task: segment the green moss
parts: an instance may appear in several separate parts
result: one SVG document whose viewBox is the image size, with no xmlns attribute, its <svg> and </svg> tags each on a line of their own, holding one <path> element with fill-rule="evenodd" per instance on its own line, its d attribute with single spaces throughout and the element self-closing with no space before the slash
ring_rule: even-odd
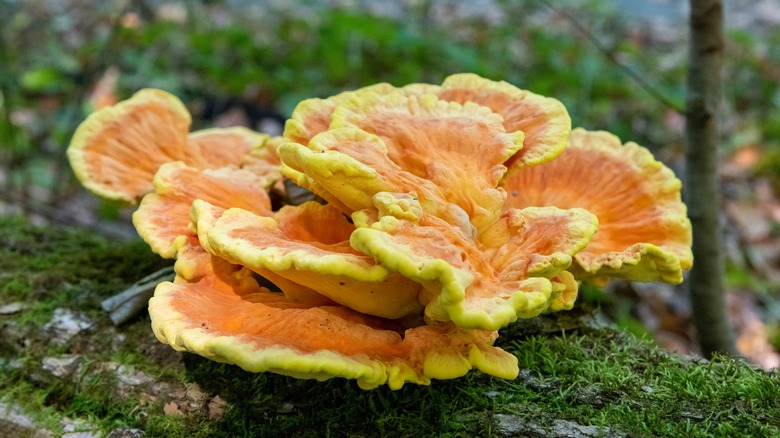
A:
<svg viewBox="0 0 780 438">
<path fill-rule="evenodd" d="M 49 397 L 50 392 L 42 389 L 32 383 L 19 373 L 8 370 L 7 367 L 0 366 L 0 373 L 2 373 L 2 378 L 0 378 L 0 401 L 7 403 L 17 403 L 21 405 L 25 411 L 31 413 L 40 427 L 56 430 L 62 417 L 57 408 L 56 401 L 53 404 L 53 399 Z M 9 384 L 9 379 L 14 379 L 13 384 Z"/>
<path fill-rule="evenodd" d="M 40 323 L 48 319 L 52 310 L 57 307 L 66 306 L 77 309 L 94 310 L 94 301 L 110 296 L 143 276 L 171 263 L 154 255 L 142 241 L 110 242 L 93 233 L 61 227 L 31 227 L 22 217 L 0 217 L 0 257 L 3 267 L 0 277 L 0 304 L 16 301 L 26 302 L 29 307 L 22 317 L 23 322 Z"/>
<path fill-rule="evenodd" d="M 337 380 L 319 383 L 269 375 L 251 375 L 228 365 L 217 364 L 190 356 L 188 367 L 190 379 L 228 399 L 232 404 L 229 413 L 217 424 L 209 424 L 209 432 L 242 437 L 260 430 L 266 436 L 289 436 L 294 433 L 324 431 L 338 437 L 359 432 L 366 436 L 461 436 L 490 435 L 493 426 L 492 415 L 498 413 L 519 415 L 528 420 L 548 425 L 552 419 L 565 419 L 582 424 L 600 425 L 635 436 L 724 436 L 735 430 L 747 435 L 770 436 L 780 434 L 780 378 L 754 370 L 740 361 L 722 358 L 706 364 L 691 363 L 672 357 L 645 341 L 606 329 L 581 333 L 531 337 L 510 342 L 509 349 L 519 357 L 523 373 L 516 381 L 504 381 L 473 373 L 460 380 L 435 382 L 429 387 L 407 387 L 395 392 L 382 388 L 367 392 L 357 389 L 353 383 Z"/>
<path fill-rule="evenodd" d="M 47 294 L 44 286 L 55 286 L 65 281 L 76 283 L 92 282 L 99 290 L 107 295 L 113 293 L 110 286 L 134 281 L 150 271 L 154 271 L 170 263 L 161 260 L 151 252 L 146 244 L 139 239 L 126 242 L 111 242 L 91 232 L 58 226 L 44 227 L 31 226 L 21 217 L 0 217 L 0 253 L 3 257 L 4 269 L 4 276 L 17 278 L 21 275 L 32 281 L 27 282 L 34 290 L 25 293 Z"/>
<path fill-rule="evenodd" d="M 307 381 L 271 374 L 255 374 L 189 354 L 181 356 L 153 339 L 147 315 L 118 330 L 126 338 L 119 349 L 112 347 L 113 336 L 108 318 L 98 308 L 101 299 L 161 266 L 161 262 L 139 243 L 111 243 L 87 233 L 30 227 L 18 219 L 0 218 L 0 257 L 10 262 L 0 294 L 0 303 L 22 300 L 31 305 L 23 314 L 0 318 L 0 329 L 13 326 L 29 334 L 29 339 L 0 339 L 0 397 L 19 403 L 46 427 L 56 429 L 62 417 L 85 418 L 105 433 L 117 427 L 139 427 L 150 436 L 182 437 L 259 436 L 269 437 L 362 436 L 464 437 L 497 435 L 494 414 L 510 414 L 544 426 L 559 418 L 585 425 L 600 425 L 634 436 L 780 436 L 780 377 L 755 370 L 741 361 L 720 357 L 711 362 L 688 362 L 669 355 L 652 344 L 627 333 L 584 328 L 571 314 L 541 318 L 503 330 L 499 343 L 518 357 L 522 373 L 514 382 L 496 379 L 475 372 L 453 381 L 436 381 L 428 387 L 408 386 L 396 391 L 383 388 L 362 392 L 354 382 L 336 378 L 325 382 Z M 126 394 L 111 371 L 95 371 L 98 362 L 117 361 L 179 388 L 195 382 L 210 398 L 217 395 L 226 402 L 224 414 L 210 419 L 206 406 L 181 416 L 163 414 L 164 394 L 155 401 L 141 401 L 141 391 Z M 93 317 L 102 336 L 89 336 L 66 346 L 54 346 L 36 337 L 36 325 L 49 318 L 51 309 L 62 306 L 78 309 Z M 43 356 L 79 353 L 85 358 L 75 380 L 47 382 L 34 377 Z M 551 327 L 566 327 L 548 335 Z"/>
<path fill-rule="evenodd" d="M 780 377 L 755 370 L 738 360 L 721 357 L 703 365 L 681 361 L 634 337 L 603 330 L 582 335 L 515 341 L 511 347 L 521 360 L 521 367 L 532 370 L 537 376 L 562 389 L 554 399 L 543 402 L 545 411 L 557 417 L 569 417 L 579 422 L 608 426 L 638 436 L 660 435 L 667 436 L 685 436 L 694 424 L 697 433 L 719 435 L 730 427 L 736 427 L 744 433 L 759 436 L 780 434 Z"/>
<path fill-rule="evenodd" d="M 154 437 L 169 437 L 192 436 L 192 437 L 205 436 L 198 434 L 188 434 L 184 418 L 179 416 L 154 416 L 147 419 L 145 430 L 147 436 Z"/>
<path fill-rule="evenodd" d="M 0 328 L 12 332 L 15 336 L 0 336 L 0 397 L 20 404 L 35 416 L 44 427 L 55 428 L 64 416 L 87 417 L 107 431 L 117 424 L 138 421 L 123 416 L 132 410 L 132 405 L 112 397 L 110 376 L 90 377 L 75 384 L 57 381 L 48 383 L 31 376 L 29 370 L 40 369 L 41 360 L 46 357 L 97 350 L 89 356 L 89 360 L 109 360 L 111 338 L 96 337 L 87 344 L 80 338 L 69 344 L 61 345 L 48 342 L 48 337 L 39 327 L 49 321 L 55 308 L 66 307 L 80 311 L 99 321 L 94 331 L 99 332 L 110 324 L 99 306 L 101 300 L 121 290 L 141 277 L 169 263 L 152 254 L 142 241 L 111 242 L 85 230 L 71 229 L 57 226 L 45 227 L 30 226 L 25 219 L 18 217 L 0 217 L 0 305 L 22 301 L 25 309 L 18 314 L 0 317 Z"/>
</svg>

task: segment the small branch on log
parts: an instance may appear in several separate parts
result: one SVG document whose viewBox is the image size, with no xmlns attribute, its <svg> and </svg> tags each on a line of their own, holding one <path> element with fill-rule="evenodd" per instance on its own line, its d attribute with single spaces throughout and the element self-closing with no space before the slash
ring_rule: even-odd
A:
<svg viewBox="0 0 780 438">
<path fill-rule="evenodd" d="M 146 308 L 149 300 L 153 295 L 155 287 L 161 282 L 166 281 L 173 281 L 174 275 L 173 267 L 166 267 L 143 278 L 127 289 L 101 302 L 101 307 L 108 312 L 113 323 L 118 326 L 127 322 Z"/>
</svg>

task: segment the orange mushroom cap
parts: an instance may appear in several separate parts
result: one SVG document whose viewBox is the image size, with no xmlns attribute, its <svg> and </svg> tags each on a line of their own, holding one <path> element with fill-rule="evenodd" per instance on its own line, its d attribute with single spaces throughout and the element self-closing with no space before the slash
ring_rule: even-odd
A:
<svg viewBox="0 0 780 438">
<path fill-rule="evenodd" d="M 406 96 L 434 95 L 442 100 L 465 104 L 469 102 L 484 106 L 502 116 L 504 126 L 507 132 L 522 131 L 526 137 L 522 148 L 506 164 L 513 167 L 539 164 L 551 160 L 566 147 L 568 135 L 571 130 L 570 118 L 564 105 L 558 100 L 520 89 L 504 81 L 496 82 L 473 74 L 463 73 L 448 76 L 441 85 L 419 83 L 407 85 L 399 89 L 383 83 L 344 93 L 325 99 L 310 99 L 299 103 L 285 127 L 285 137 L 291 141 L 306 145 L 316 134 L 333 128 L 332 118 L 337 106 L 351 100 L 359 100 L 370 94 L 386 95 L 399 94 Z"/>
<path fill-rule="evenodd" d="M 211 253 L 230 262 L 243 265 L 272 280 L 280 277 L 288 282 L 308 288 L 338 303 L 363 313 L 393 319 L 419 312 L 423 308 L 418 300 L 420 285 L 379 265 L 370 257 L 351 248 L 348 239 L 354 228 L 338 210 L 312 202 L 297 206 L 286 206 L 273 218 L 264 218 L 242 209 L 232 208 L 223 212 L 206 231 L 199 222 L 197 232 L 208 240 L 203 246 Z M 210 205 L 200 201 L 194 205 L 193 216 L 196 220 L 202 210 L 213 211 Z M 277 285 L 287 294 L 286 283 Z"/>
<path fill-rule="evenodd" d="M 313 305 L 289 301 L 282 295 L 258 286 L 248 269 L 210 255 L 197 245 L 197 241 L 190 240 L 181 244 L 176 266 L 177 278 L 173 283 L 166 282 L 159 284 L 149 307 L 153 329 L 158 339 L 179 350 L 186 350 L 214 360 L 236 364 L 251 372 L 268 371 L 303 378 L 325 379 L 339 377 L 356 379 L 361 388 L 368 389 L 387 383 L 392 389 L 398 389 L 408 382 L 428 385 L 431 378 L 446 379 L 462 376 L 472 368 L 503 378 L 514 378 L 518 373 L 517 358 L 492 345 L 497 332 L 460 329 L 451 324 L 425 325 L 406 329 L 397 322 L 366 315 L 338 305 Z"/>
<path fill-rule="evenodd" d="M 373 207 L 373 196 L 380 192 L 414 193 L 425 210 L 467 230 L 472 228 L 468 214 L 457 205 L 449 202 L 439 186 L 429 180 L 406 171 L 389 158 L 385 142 L 377 136 L 356 128 L 339 128 L 316 135 L 309 143 L 308 147 L 295 143 L 283 143 L 279 151 L 284 157 L 284 172 L 300 185 L 311 188 L 335 207 L 346 213 Z"/>
<path fill-rule="evenodd" d="M 332 115 L 338 104 L 369 94 L 388 94 L 396 92 L 396 88 L 386 83 L 381 83 L 351 91 L 346 91 L 326 99 L 307 99 L 299 103 L 294 110 L 290 118 L 285 122 L 284 136 L 287 140 L 306 145 L 316 135 L 329 129 Z"/>
<path fill-rule="evenodd" d="M 464 210 L 475 224 L 492 219 L 500 209 L 504 195 L 495 188 L 506 169 L 502 164 L 522 147 L 524 135 L 521 131 L 506 132 L 502 124 L 502 117 L 486 108 L 469 102 L 462 104 L 441 100 L 434 95 L 406 96 L 399 94 L 368 94 L 339 105 L 332 115 L 331 128 L 352 127 L 361 129 L 380 138 L 386 147 L 388 158 L 402 169 L 439 187 L 446 200 Z"/>
<path fill-rule="evenodd" d="M 188 149 L 187 135 L 191 119 L 189 112 L 175 96 L 160 90 L 146 89 L 138 92 L 132 97 L 113 106 L 103 108 L 91 114 L 76 130 L 67 151 L 71 166 L 77 177 L 86 188 L 107 199 L 135 203 L 139 197 L 152 190 L 152 180 L 160 165 L 171 161 L 198 162 Z"/>
<path fill-rule="evenodd" d="M 252 372 L 268 371 L 297 377 L 323 380 L 334 377 L 357 379 L 361 388 L 370 389 L 386 383 L 393 389 L 400 389 L 406 382 L 429 384 L 431 378 L 446 379 L 460 377 L 473 368 L 504 378 L 515 378 L 518 371 L 515 357 L 491 345 L 497 333 L 459 329 L 451 324 L 439 326 L 422 326 L 406 330 L 403 336 L 385 321 L 338 306 L 308 307 L 281 299 L 277 294 L 262 292 L 243 294 L 240 290 L 226 291 L 201 283 L 183 285 L 165 282 L 159 285 L 150 303 L 152 326 L 158 339 L 179 350 L 186 350 L 217 361 L 232 363 Z"/>
<path fill-rule="evenodd" d="M 285 128 L 285 138 L 302 146 L 286 144 L 280 150 L 286 175 L 346 212 L 363 209 L 373 194 L 382 191 L 410 193 L 405 186 L 416 182 L 404 176 L 404 184 L 396 185 L 399 181 L 389 181 L 388 173 L 400 174 L 395 168 L 378 176 L 355 163 L 330 153 L 316 158 L 301 146 L 318 153 L 328 150 L 339 151 L 378 171 L 393 167 L 434 184 L 448 203 L 434 202 L 439 205 L 453 204 L 463 210 L 477 228 L 494 219 L 503 201 L 503 193 L 495 187 L 507 170 L 506 165 L 517 168 L 549 161 L 565 147 L 570 129 L 570 120 L 564 106 L 557 100 L 536 95 L 503 82 L 494 82 L 468 73 L 448 77 L 442 85 L 414 84 L 398 89 L 382 84 L 324 99 L 310 99 L 299 104 Z M 359 137 L 355 131 L 338 134 L 339 127 L 364 130 L 364 137 L 358 141 L 387 156 L 384 160 L 392 165 L 375 166 L 363 161 L 366 157 L 358 147 L 344 148 L 344 143 L 356 143 L 344 137 Z M 338 179 L 357 177 L 357 181 L 346 186 L 328 180 L 334 176 Z M 332 192 L 336 187 L 359 190 L 363 194 Z M 460 214 L 438 211 L 437 216 L 449 215 L 448 220 L 455 220 Z M 316 137 L 326 131 L 331 137 Z M 376 139 L 365 138 L 366 134 L 375 135 Z M 432 192 L 427 188 L 420 187 L 419 191 Z"/>
<path fill-rule="evenodd" d="M 94 112 L 78 127 L 67 150 L 67 154 L 74 173 L 86 188 L 105 198 L 132 204 L 137 203 L 139 198 L 153 190 L 153 178 L 161 164 L 179 161 L 198 168 L 215 168 L 231 165 L 238 165 L 251 150 L 262 147 L 268 139 L 267 135 L 257 133 L 245 128 L 217 128 L 188 133 L 191 120 L 190 114 L 178 98 L 162 90 L 144 89 L 126 100 Z M 269 183 L 278 177 L 278 171 L 276 176 L 268 175 Z"/>
<path fill-rule="evenodd" d="M 237 164 L 251 151 L 256 148 L 262 148 L 269 139 L 268 135 L 256 132 L 244 127 L 233 127 L 229 128 L 211 128 L 193 132 L 188 135 L 189 148 L 192 148 L 202 162 L 213 168 Z"/>
<path fill-rule="evenodd" d="M 351 246 L 369 255 L 388 268 L 419 282 L 425 287 L 427 293 L 422 295 L 426 316 L 437 321 L 452 321 L 460 327 L 496 330 L 517 319 L 532 317 L 547 309 L 564 294 L 564 301 L 571 302 L 572 283 L 565 278 L 557 282 L 568 289 L 565 295 L 562 288 L 550 281 L 570 266 L 573 255 L 583 248 L 596 230 L 596 218 L 583 209 L 561 210 L 551 207 L 508 211 L 478 241 L 474 241 L 459 229 L 436 217 L 423 212 L 418 203 L 406 195 L 380 193 L 375 196 L 378 214 L 370 210 L 354 213 L 354 222 L 360 226 L 350 237 Z M 553 307 L 566 307 L 558 304 Z"/>
<path fill-rule="evenodd" d="M 686 214 L 686 208 L 680 199 L 681 183 L 667 167 L 655 160 L 650 152 L 635 143 L 622 144 L 616 136 L 602 131 L 590 132 L 578 128 L 571 133 L 569 146 L 559 157 L 546 164 L 524 168 L 502 183 L 509 195 L 504 208 L 521 208 L 531 206 L 555 206 L 561 208 L 582 207 L 598 217 L 599 229 L 588 245 L 575 256 L 576 263 L 571 270 L 581 279 L 613 276 L 639 281 L 663 281 L 671 283 L 682 282 L 682 269 L 690 269 L 692 264 L 691 241 L 691 226 Z"/>
<path fill-rule="evenodd" d="M 155 192 L 145 195 L 133 216 L 133 222 L 140 236 L 149 244 L 153 251 L 166 258 L 175 258 L 177 250 L 175 243 L 177 239 L 184 239 L 191 234 L 189 230 L 190 219 L 189 214 L 194 199 L 202 199 L 223 208 L 240 207 L 261 215 L 267 216 L 271 214 L 271 206 L 269 197 L 265 190 L 265 180 L 253 172 L 232 167 L 225 167 L 218 169 L 200 169 L 189 166 L 181 162 L 165 163 L 159 169 L 154 179 Z"/>
<path fill-rule="evenodd" d="M 476 227 L 493 220 L 500 210 L 505 195 L 495 187 L 506 170 L 502 163 L 522 147 L 523 132 L 505 132 L 501 116 L 473 103 L 460 104 L 441 100 L 434 95 L 408 96 L 397 92 L 384 94 L 362 93 L 336 106 L 330 126 L 332 130 L 309 139 L 308 148 L 313 154 L 301 145 L 285 144 L 280 149 L 285 173 L 327 199 L 337 199 L 351 211 L 368 207 L 372 196 L 379 191 L 404 192 L 415 189 L 427 192 L 421 196 L 432 204 L 444 206 L 450 204 L 465 212 Z M 348 186 L 337 182 L 345 177 L 351 180 Z M 327 181 L 335 175 L 336 180 Z"/>
<path fill-rule="evenodd" d="M 503 123 L 507 132 L 522 131 L 525 137 L 522 148 L 504 163 L 510 170 L 510 174 L 518 168 L 537 165 L 552 160 L 566 147 L 568 136 L 571 130 L 571 121 L 565 106 L 558 100 L 520 89 L 506 82 L 494 82 L 474 74 L 455 74 L 445 79 L 437 95 L 441 99 L 462 103 L 471 102 L 487 107 L 503 117 Z"/>
</svg>

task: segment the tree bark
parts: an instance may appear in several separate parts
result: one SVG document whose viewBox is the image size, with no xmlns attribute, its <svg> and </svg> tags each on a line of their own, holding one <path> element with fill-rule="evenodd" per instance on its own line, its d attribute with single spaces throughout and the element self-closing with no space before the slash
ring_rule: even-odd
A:
<svg viewBox="0 0 780 438">
<path fill-rule="evenodd" d="M 721 0 L 690 0 L 690 42 L 686 128 L 686 191 L 690 217 L 693 227 L 693 243 L 694 265 L 688 282 L 693 312 L 693 319 L 702 353 L 709 358 L 714 353 L 733 354 L 735 350 L 730 335 L 724 304 L 723 261 L 719 221 L 721 201 L 717 175 L 719 126 L 718 119 L 722 84 L 721 71 L 723 52 L 723 9 Z"/>
</svg>

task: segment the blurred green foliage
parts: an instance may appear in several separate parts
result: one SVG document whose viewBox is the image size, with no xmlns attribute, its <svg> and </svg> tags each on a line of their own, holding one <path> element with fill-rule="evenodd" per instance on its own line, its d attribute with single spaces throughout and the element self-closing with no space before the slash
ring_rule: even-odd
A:
<svg viewBox="0 0 780 438">
<path fill-rule="evenodd" d="M 62 154 L 74 129 L 89 109 L 85 104 L 90 89 L 107 67 L 119 68 L 118 96 L 123 99 L 142 87 L 164 88 L 196 106 L 202 95 L 242 97 L 274 107 L 286 115 L 304 98 L 327 96 L 345 90 L 384 81 L 399 85 L 414 82 L 438 82 L 451 73 L 470 71 L 564 101 L 576 126 L 610 130 L 625 140 L 633 140 L 660 152 L 662 160 L 678 158 L 682 146 L 681 113 L 657 101 L 608 59 L 612 57 L 632 69 L 680 109 L 684 104 L 686 61 L 685 26 L 650 32 L 647 24 L 628 17 L 605 0 L 572 0 L 556 3 L 598 38 L 608 53 L 599 50 L 562 15 L 537 0 L 498 0 L 499 20 L 484 14 L 442 16 L 434 1 L 398 2 L 397 17 L 373 15 L 365 8 L 325 7 L 313 2 L 248 2 L 236 0 L 98 2 L 27 0 L 0 0 L 0 65 L 0 159 L 6 169 L 5 190 L 36 184 L 63 194 L 62 178 L 70 175 Z M 741 147 L 747 137 L 768 151 L 759 170 L 780 176 L 780 28 L 729 30 L 725 76 L 725 148 Z"/>
</svg>

